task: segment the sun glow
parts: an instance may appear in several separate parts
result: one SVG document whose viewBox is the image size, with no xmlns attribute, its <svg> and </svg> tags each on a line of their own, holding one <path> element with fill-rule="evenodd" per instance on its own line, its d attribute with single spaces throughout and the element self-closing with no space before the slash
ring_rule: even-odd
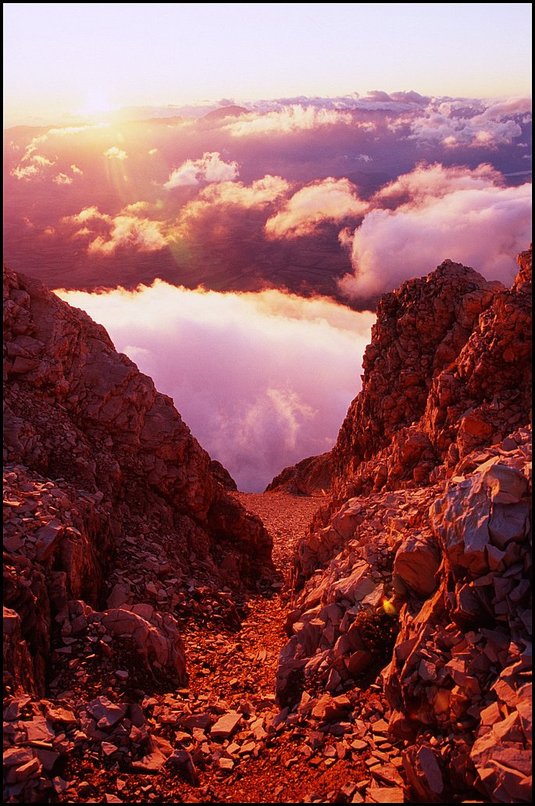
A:
<svg viewBox="0 0 535 806">
<path fill-rule="evenodd" d="M 115 108 L 105 93 L 99 90 L 92 90 L 87 93 L 84 103 L 78 111 L 78 114 L 95 122 L 100 122 L 108 116 Z"/>
</svg>

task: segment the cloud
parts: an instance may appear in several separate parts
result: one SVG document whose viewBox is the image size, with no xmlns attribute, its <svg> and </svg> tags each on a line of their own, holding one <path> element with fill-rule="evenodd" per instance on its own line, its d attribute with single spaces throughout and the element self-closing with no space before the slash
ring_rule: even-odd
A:
<svg viewBox="0 0 535 806">
<path fill-rule="evenodd" d="M 10 172 L 14 176 L 18 179 L 29 180 L 35 176 L 39 173 L 39 169 L 37 165 L 32 162 L 29 162 L 25 165 L 20 164 Z"/>
<path fill-rule="evenodd" d="M 62 218 L 63 224 L 86 225 L 72 234 L 74 238 L 84 237 L 88 239 L 87 250 L 88 255 L 112 255 L 120 248 L 128 248 L 143 252 L 153 252 L 158 251 L 166 247 L 167 243 L 164 233 L 164 226 L 161 222 L 136 215 L 146 210 L 150 205 L 141 201 L 127 206 L 117 214 L 113 216 L 102 212 L 95 206 L 82 209 L 79 213 Z M 91 227 L 87 226 L 92 221 Z"/>
<path fill-rule="evenodd" d="M 515 273 L 514 256 L 531 241 L 531 184 L 508 188 L 501 185 L 500 175 L 488 166 L 483 165 L 473 171 L 459 167 L 449 168 L 434 166 L 419 166 L 412 172 L 399 178 L 377 194 L 375 200 L 393 198 L 400 192 L 406 200 L 395 209 L 373 209 L 365 217 L 362 224 L 354 233 L 352 245 L 352 259 L 354 274 L 345 276 L 340 282 L 341 290 L 351 298 L 369 299 L 396 287 L 404 280 L 429 273 L 441 261 L 448 259 L 471 266 L 489 279 L 498 279 L 510 285 Z"/>
<path fill-rule="evenodd" d="M 35 152 L 35 148 L 28 146 L 18 166 L 11 171 L 11 175 L 15 176 L 18 179 L 29 180 L 38 176 L 43 173 L 44 169 L 51 167 L 55 164 L 55 160 L 50 160 L 46 157 Z"/>
<path fill-rule="evenodd" d="M 428 165 L 422 163 L 409 173 L 403 174 L 383 187 L 374 195 L 372 200 L 377 206 L 394 202 L 398 204 L 409 200 L 415 203 L 420 203 L 430 197 L 439 197 L 457 190 L 479 189 L 486 188 L 493 185 L 501 187 L 504 183 L 502 175 L 489 164 L 481 164 L 474 169 L 469 170 L 464 166 L 456 166 L 446 167 L 439 163 Z"/>
<path fill-rule="evenodd" d="M 162 250 L 167 244 L 166 239 L 162 233 L 161 226 L 158 221 L 126 215 L 117 215 L 112 219 L 110 231 L 106 236 L 98 236 L 88 244 L 88 254 L 112 255 L 119 247 L 128 247 L 143 252 L 152 252 Z"/>
<path fill-rule="evenodd" d="M 69 185 L 73 183 L 73 179 L 67 175 L 63 173 L 60 173 L 54 177 L 53 181 L 55 184 L 62 185 Z"/>
<path fill-rule="evenodd" d="M 76 127 L 72 126 L 59 128 L 50 128 L 45 132 L 32 138 L 25 148 L 19 164 L 10 173 L 18 179 L 31 180 L 41 175 L 45 169 L 50 167 L 56 164 L 56 159 L 51 160 L 44 156 L 37 153 L 38 148 L 54 137 L 66 137 L 78 134 L 84 132 L 88 129 L 101 128 L 100 124 L 97 126 L 80 126 Z M 74 165 L 70 165 L 73 173 L 82 172 Z"/>
<path fill-rule="evenodd" d="M 253 181 L 249 186 L 239 182 L 226 182 L 210 184 L 200 192 L 197 198 L 187 203 L 181 210 L 174 228 L 173 233 L 183 236 L 187 235 L 193 222 L 209 212 L 220 209 L 237 208 L 247 209 L 262 208 L 274 203 L 278 198 L 287 193 L 290 187 L 289 183 L 280 176 L 265 175 L 262 179 Z"/>
<path fill-rule="evenodd" d="M 127 160 L 128 154 L 124 150 L 119 148 L 116 146 L 111 146 L 102 154 L 109 159 L 117 159 L 121 161 Z"/>
<path fill-rule="evenodd" d="M 79 224 L 94 220 L 110 221 L 111 217 L 107 214 L 101 213 L 97 206 L 91 206 L 90 207 L 84 208 L 78 213 L 73 215 L 65 217 L 61 220 L 65 223 Z"/>
<path fill-rule="evenodd" d="M 56 184 L 61 185 L 69 185 L 73 184 L 75 178 L 83 175 L 83 171 L 75 164 L 71 164 L 70 167 L 71 175 L 64 172 L 61 172 L 54 177 L 52 181 Z"/>
<path fill-rule="evenodd" d="M 520 124 L 524 116 L 531 114 L 531 98 L 511 98 L 491 101 L 460 99 L 433 99 L 426 108 L 411 121 L 411 138 L 423 143 L 438 143 L 450 149 L 464 146 L 473 147 L 485 147 L 494 149 L 501 145 L 509 144 L 523 133 Z M 399 127 L 406 121 L 403 117 L 392 126 Z"/>
<path fill-rule="evenodd" d="M 182 416 L 202 445 L 228 468 L 242 490 L 262 490 L 282 468 L 305 457 L 323 452 L 332 446 L 348 406 L 358 389 L 362 354 L 375 318 L 370 312 L 356 312 L 323 298 L 306 299 L 272 290 L 245 294 L 192 291 L 157 281 L 150 287 L 142 286 L 132 294 L 119 289 L 103 294 L 60 292 L 60 297 L 83 309 L 107 328 L 118 350 L 126 352 L 155 382 L 158 389 L 172 396 Z"/>
<path fill-rule="evenodd" d="M 362 215 L 369 207 L 368 203 L 358 198 L 356 187 L 347 179 L 335 179 L 331 177 L 324 180 L 318 181 L 301 189 L 290 198 L 284 207 L 267 221 L 265 227 L 266 235 L 271 238 L 294 237 L 311 234 L 322 223 L 327 221 L 336 222 L 348 217 L 354 217 Z"/>
<path fill-rule="evenodd" d="M 234 137 L 244 137 L 256 135 L 282 135 L 302 130 L 309 130 L 337 124 L 351 124 L 353 119 L 350 113 L 328 108 L 320 108 L 310 105 L 297 104 L 261 113 L 255 112 L 242 115 L 236 120 L 222 127 Z"/>
<path fill-rule="evenodd" d="M 201 158 L 196 160 L 187 160 L 180 166 L 173 170 L 168 180 L 164 185 L 165 189 L 170 190 L 177 187 L 190 186 L 195 186 L 203 182 L 216 182 L 231 181 L 237 178 L 239 174 L 237 162 L 226 162 L 222 160 L 219 152 L 205 152 Z"/>
</svg>

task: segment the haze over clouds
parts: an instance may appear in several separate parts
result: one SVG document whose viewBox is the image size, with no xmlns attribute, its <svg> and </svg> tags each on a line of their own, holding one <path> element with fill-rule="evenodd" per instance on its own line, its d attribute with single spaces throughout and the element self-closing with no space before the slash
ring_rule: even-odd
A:
<svg viewBox="0 0 535 806">
<path fill-rule="evenodd" d="M 308 97 L 317 95 L 337 97 L 373 89 L 387 91 L 369 96 L 368 106 L 379 105 L 386 99 L 403 102 L 411 93 L 391 92 L 400 88 L 434 95 L 466 97 L 530 93 L 531 65 L 531 9 L 528 3 L 490 3 L 483 14 L 477 3 L 450 4 L 312 3 L 305 9 L 298 3 L 152 3 L 131 3 L 126 16 L 124 3 L 61 4 L 5 3 L 4 7 L 6 96 L 5 105 L 9 125 L 62 121 L 68 115 L 100 113 L 110 108 L 173 104 L 188 109 L 202 99 L 232 99 L 290 97 L 294 104 L 307 106 Z"/>
<path fill-rule="evenodd" d="M 355 275 L 346 275 L 340 282 L 341 289 L 351 298 L 369 298 L 397 287 L 403 280 L 429 273 L 440 260 L 448 259 L 470 265 L 489 279 L 498 279 L 510 286 L 516 272 L 515 256 L 531 242 L 531 184 L 504 188 L 502 176 L 485 164 L 472 173 L 461 167 L 449 168 L 434 166 L 419 166 L 410 174 L 403 176 L 376 194 L 375 201 L 394 198 L 399 193 L 408 199 L 394 209 L 374 209 L 366 215 L 360 227 L 355 230 L 352 242 L 352 259 Z"/>
<path fill-rule="evenodd" d="M 360 387 L 361 358 L 375 317 L 369 312 L 358 313 L 324 298 L 304 299 L 272 290 L 259 293 L 231 294 L 187 290 L 159 282 L 131 293 L 118 288 L 108 293 L 58 292 L 63 299 L 87 312 L 107 328 L 118 350 L 127 353 L 145 373 L 153 378 L 158 389 L 171 396 L 184 419 L 206 450 L 228 468 L 242 490 L 262 490 L 283 467 L 331 448 L 349 404 Z"/>
</svg>

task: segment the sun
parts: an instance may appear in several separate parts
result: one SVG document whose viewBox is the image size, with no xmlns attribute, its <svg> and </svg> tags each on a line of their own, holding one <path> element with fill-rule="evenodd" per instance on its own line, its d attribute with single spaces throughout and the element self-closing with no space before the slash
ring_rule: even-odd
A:
<svg viewBox="0 0 535 806">
<path fill-rule="evenodd" d="M 84 103 L 78 111 L 79 114 L 96 121 L 112 112 L 114 107 L 105 93 L 100 90 L 92 90 L 87 93 Z"/>
</svg>

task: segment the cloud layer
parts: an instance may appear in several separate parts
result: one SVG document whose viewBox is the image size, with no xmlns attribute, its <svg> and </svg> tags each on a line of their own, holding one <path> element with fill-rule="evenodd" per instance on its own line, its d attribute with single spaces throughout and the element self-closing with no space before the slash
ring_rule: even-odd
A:
<svg viewBox="0 0 535 806">
<path fill-rule="evenodd" d="M 468 263 L 488 274 L 506 276 L 513 266 L 514 253 L 527 245 L 528 194 L 518 187 L 531 176 L 531 104 L 527 98 L 479 99 L 423 96 L 417 93 L 372 91 L 368 96 L 300 97 L 253 102 L 223 101 L 216 107 L 131 110 L 130 117 L 111 117 L 106 124 L 45 129 L 21 127 L 6 132 L 4 173 L 5 195 L 4 257 L 9 265 L 58 286 L 70 283 L 72 288 L 129 287 L 158 278 L 193 288 L 200 285 L 219 290 L 259 290 L 270 286 L 344 299 L 341 288 L 352 295 L 352 305 L 366 308 L 380 292 L 394 287 L 409 274 L 427 272 L 447 257 Z M 88 209 L 99 212 L 83 222 L 79 217 Z"/>
<path fill-rule="evenodd" d="M 283 467 L 331 448 L 351 399 L 359 389 L 361 360 L 375 316 L 368 312 L 358 313 L 323 298 L 306 299 L 272 290 L 259 293 L 231 294 L 185 290 L 158 281 L 133 293 L 119 289 L 105 294 L 59 292 L 63 299 L 84 310 L 107 328 L 118 350 L 127 353 L 155 382 L 158 389 L 172 396 L 179 411 L 204 448 L 228 468 L 242 490 L 262 490 Z"/>
</svg>

